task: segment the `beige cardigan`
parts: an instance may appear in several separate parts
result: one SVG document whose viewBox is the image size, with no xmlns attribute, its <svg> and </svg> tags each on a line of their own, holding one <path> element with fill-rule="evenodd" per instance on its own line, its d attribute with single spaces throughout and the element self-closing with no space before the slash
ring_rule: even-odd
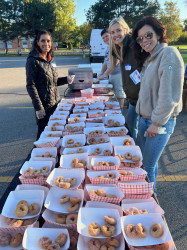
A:
<svg viewBox="0 0 187 250">
<path fill-rule="evenodd" d="M 142 69 L 141 74 L 141 85 L 140 89 L 139 96 L 136 107 L 136 112 L 143 117 L 150 118 L 155 125 L 160 126 L 165 125 L 171 116 L 177 116 L 182 109 L 182 94 L 184 78 L 184 63 L 182 58 L 178 50 L 173 47 L 169 47 L 166 43 L 162 43 L 157 45 L 154 49 L 152 54 L 148 57 Z"/>
</svg>

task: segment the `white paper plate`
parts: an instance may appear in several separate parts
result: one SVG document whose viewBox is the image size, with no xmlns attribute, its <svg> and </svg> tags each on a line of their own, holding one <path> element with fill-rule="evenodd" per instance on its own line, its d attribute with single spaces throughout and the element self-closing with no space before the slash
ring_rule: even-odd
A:
<svg viewBox="0 0 187 250">
<path fill-rule="evenodd" d="M 121 225 L 123 234 L 125 239 L 129 245 L 138 246 L 143 246 L 150 245 L 161 244 L 167 242 L 171 240 L 171 237 L 169 231 L 160 214 L 155 213 L 152 213 L 148 214 L 143 214 L 134 216 L 134 215 L 125 216 L 121 217 Z M 128 238 L 125 232 L 125 228 L 128 224 L 132 224 L 136 225 L 139 223 L 141 223 L 146 227 L 147 231 L 147 237 L 145 238 L 140 238 L 137 236 L 134 238 Z M 163 226 L 164 232 L 163 236 L 156 238 L 152 237 L 149 231 L 150 228 L 153 223 L 159 223 Z"/>
<path fill-rule="evenodd" d="M 129 139 L 131 140 L 131 145 L 135 145 L 134 139 L 132 137 L 128 136 L 117 136 L 115 137 L 110 137 L 110 141 L 113 146 L 127 146 L 125 145 L 124 144 L 124 140 Z"/>
<path fill-rule="evenodd" d="M 29 169 L 28 168 L 32 167 L 35 171 L 35 169 L 39 170 L 43 167 L 46 166 L 50 169 L 49 170 L 47 173 L 43 173 L 45 175 L 48 175 L 50 173 L 52 166 L 52 160 L 51 162 L 49 161 L 35 161 L 29 160 L 31 161 L 26 161 L 23 165 L 20 170 L 20 174 L 23 175 L 24 175 L 25 171 Z M 42 175 L 42 172 L 41 174 L 39 175 Z"/>
<path fill-rule="evenodd" d="M 75 154 L 71 154 L 61 155 L 60 160 L 60 167 L 66 169 L 75 169 L 77 168 L 73 168 L 71 165 L 71 163 L 76 157 L 79 160 L 85 160 L 87 164 L 86 164 L 85 168 L 88 164 L 88 153 L 83 153 L 77 154 L 77 153 Z"/>
<path fill-rule="evenodd" d="M 15 190 L 43 190 L 44 192 L 44 201 L 49 191 L 49 188 L 44 186 L 33 184 L 20 184 L 19 186 L 18 184 Z"/>
</svg>

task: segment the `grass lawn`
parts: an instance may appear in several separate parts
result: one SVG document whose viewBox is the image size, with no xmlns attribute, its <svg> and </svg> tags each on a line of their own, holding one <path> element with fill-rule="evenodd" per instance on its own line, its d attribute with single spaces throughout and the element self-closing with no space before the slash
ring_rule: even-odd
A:
<svg viewBox="0 0 187 250">
<path fill-rule="evenodd" d="M 185 65 L 187 65 L 187 55 L 182 55 L 184 62 Z"/>
<path fill-rule="evenodd" d="M 187 53 L 187 45 L 170 45 L 177 48 L 178 46 L 180 53 Z"/>
</svg>

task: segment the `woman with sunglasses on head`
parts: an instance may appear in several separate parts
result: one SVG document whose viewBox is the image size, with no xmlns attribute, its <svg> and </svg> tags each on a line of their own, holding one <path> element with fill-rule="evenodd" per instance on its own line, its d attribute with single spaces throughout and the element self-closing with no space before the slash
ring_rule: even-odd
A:
<svg viewBox="0 0 187 250">
<path fill-rule="evenodd" d="M 110 67 L 113 68 L 115 67 L 118 60 L 120 61 L 121 70 L 123 86 L 124 91 L 129 102 L 129 106 L 126 121 L 130 134 L 136 141 L 138 130 L 138 123 L 139 117 L 135 110 L 136 103 L 138 98 L 138 95 L 140 87 L 140 83 L 133 81 L 130 76 L 136 69 L 136 63 L 131 46 L 132 39 L 131 36 L 131 31 L 129 27 L 122 17 L 120 17 L 111 21 L 109 26 L 110 40 Z"/>
<path fill-rule="evenodd" d="M 156 192 L 156 180 L 158 172 L 158 161 L 172 133 L 173 133 L 176 122 L 176 116 L 182 111 L 182 91 L 184 75 L 184 62 L 178 50 L 173 47 L 169 47 L 167 43 L 166 30 L 163 24 L 153 17 L 145 17 L 136 23 L 132 33 L 133 43 L 133 48 L 137 62 L 139 67 L 142 67 L 141 74 L 141 84 L 138 101 L 136 107 L 136 112 L 140 115 L 139 132 L 141 143 L 141 147 L 143 155 L 143 166 L 148 173 L 149 181 L 154 182 L 154 189 Z"/>
<path fill-rule="evenodd" d="M 36 35 L 33 43 L 31 51 L 28 56 L 26 64 L 26 87 L 29 94 L 32 100 L 36 115 L 36 119 L 38 127 L 37 139 L 39 138 L 41 133 L 44 129 L 48 122 L 50 117 L 56 109 L 57 105 L 60 101 L 60 97 L 59 93 L 58 86 L 73 82 L 73 77 L 62 77 L 58 78 L 58 74 L 56 70 L 56 65 L 53 60 L 53 54 L 54 50 L 51 32 L 46 30 L 42 30 L 40 31 L 36 31 Z"/>
</svg>

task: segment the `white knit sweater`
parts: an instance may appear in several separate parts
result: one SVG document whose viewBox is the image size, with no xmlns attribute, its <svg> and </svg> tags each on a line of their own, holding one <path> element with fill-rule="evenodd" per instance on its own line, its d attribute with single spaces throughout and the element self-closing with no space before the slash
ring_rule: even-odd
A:
<svg viewBox="0 0 187 250">
<path fill-rule="evenodd" d="M 152 54 L 149 56 L 145 62 L 141 72 L 141 84 L 138 101 L 136 107 L 136 112 L 143 117 L 150 118 L 155 125 L 160 126 L 165 125 L 171 116 L 177 116 L 182 109 L 182 94 L 184 78 L 184 63 L 182 58 L 178 50 L 173 47 L 169 47 L 166 43 L 162 43 L 157 45 L 154 49 Z"/>
</svg>

